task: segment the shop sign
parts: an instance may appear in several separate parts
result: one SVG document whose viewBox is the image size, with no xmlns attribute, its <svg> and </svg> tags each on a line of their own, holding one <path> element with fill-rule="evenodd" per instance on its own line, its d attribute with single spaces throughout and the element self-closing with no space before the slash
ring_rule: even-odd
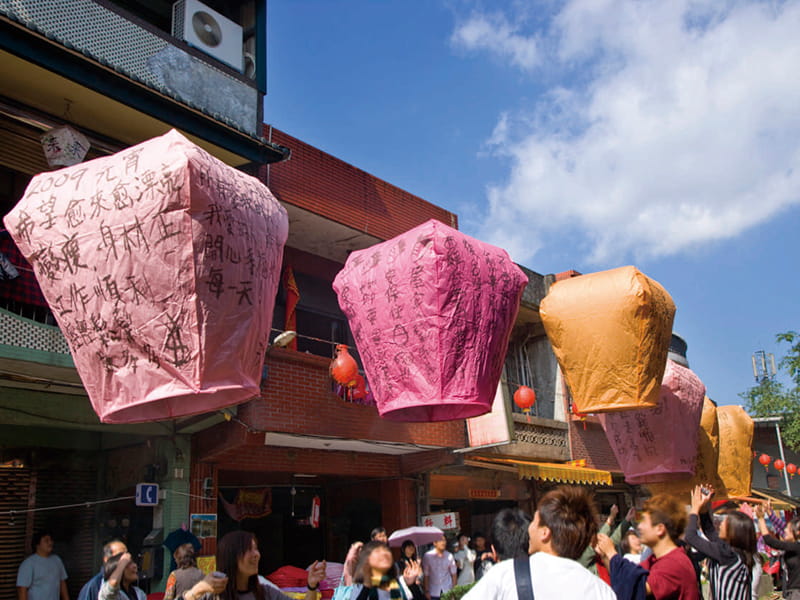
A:
<svg viewBox="0 0 800 600">
<path fill-rule="evenodd" d="M 468 492 L 470 499 L 495 499 L 501 497 L 501 491 L 498 489 L 492 489 L 470 488 Z"/>
<path fill-rule="evenodd" d="M 455 512 L 445 512 L 443 513 L 438 513 L 421 516 L 421 526 L 432 527 L 436 527 L 444 531 L 449 530 L 455 530 L 459 529 L 459 515 Z"/>
</svg>

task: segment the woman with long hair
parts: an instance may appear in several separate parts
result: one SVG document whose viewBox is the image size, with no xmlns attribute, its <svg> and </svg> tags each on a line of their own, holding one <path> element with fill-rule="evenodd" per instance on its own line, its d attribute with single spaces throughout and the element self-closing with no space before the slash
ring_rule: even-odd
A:
<svg viewBox="0 0 800 600">
<path fill-rule="evenodd" d="M 255 535 L 244 531 L 236 531 L 227 534 L 219 541 L 216 556 L 218 573 L 213 573 L 196 584 L 182 596 L 184 600 L 212 600 L 214 595 L 219 596 L 219 600 L 283 600 L 291 597 L 283 594 L 278 587 L 267 581 L 263 583 L 259 582 L 258 572 L 260 556 Z M 314 600 L 320 582 L 325 578 L 326 562 L 315 561 L 308 571 L 306 600 Z"/>
<path fill-rule="evenodd" d="M 767 502 L 766 510 L 763 505 L 756 505 L 755 513 L 758 520 L 759 530 L 763 538 L 764 543 L 772 548 L 785 551 L 782 560 L 788 573 L 783 597 L 792 600 L 800 600 L 800 518 L 796 517 L 790 521 L 786 529 L 784 539 L 779 539 L 771 534 L 765 520 L 765 514 L 772 511 L 771 503 Z"/>
<path fill-rule="evenodd" d="M 688 523 L 685 533 L 685 542 L 708 559 L 709 577 L 711 600 L 751 600 L 753 568 L 757 560 L 756 538 L 752 519 L 742 512 L 735 510 L 728 512 L 720 524 L 719 532 L 716 531 L 707 507 L 713 494 L 713 488 L 708 485 L 694 487 L 691 496 L 691 506 Z M 706 540 L 697 531 L 701 527 Z"/>
<path fill-rule="evenodd" d="M 146 594 L 135 585 L 138 581 L 138 566 L 132 559 L 130 553 L 126 552 L 110 557 L 104 567 L 104 580 L 98 595 L 98 600 L 146 600 Z"/>
<path fill-rule="evenodd" d="M 397 573 L 403 573 L 408 565 L 418 560 L 416 545 L 412 540 L 407 540 L 402 543 L 400 551 L 400 555 L 399 559 L 396 563 Z"/>
<path fill-rule="evenodd" d="M 420 574 L 420 562 L 413 559 L 408 560 L 403 574 L 399 575 L 388 544 L 378 541 L 372 541 L 363 546 L 359 556 L 359 561 L 355 569 L 354 584 L 348 600 L 424 600 L 425 596 L 417 581 Z"/>
</svg>

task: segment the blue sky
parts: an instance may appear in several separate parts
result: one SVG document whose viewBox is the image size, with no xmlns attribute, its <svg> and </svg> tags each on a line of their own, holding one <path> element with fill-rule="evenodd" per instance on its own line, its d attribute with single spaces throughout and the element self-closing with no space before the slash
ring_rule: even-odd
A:
<svg viewBox="0 0 800 600">
<path fill-rule="evenodd" d="M 270 0 L 268 7 L 268 93 L 265 103 L 265 121 L 389 182 L 457 213 L 462 231 L 507 249 L 516 261 L 544 275 L 573 268 L 587 273 L 632 263 L 669 290 L 677 306 L 675 330 L 687 340 L 689 362 L 718 404 L 740 403 L 737 394 L 753 384 L 750 355 L 759 348 L 782 356 L 774 334 L 800 328 L 797 233 L 800 228 L 800 39 L 800 3 L 705 0 L 637 1 L 609 0 L 541 1 L 405 0 Z"/>
</svg>

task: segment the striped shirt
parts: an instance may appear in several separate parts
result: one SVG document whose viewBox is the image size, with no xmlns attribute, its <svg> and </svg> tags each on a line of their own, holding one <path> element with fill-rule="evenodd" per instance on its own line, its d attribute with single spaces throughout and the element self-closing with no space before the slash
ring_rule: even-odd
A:
<svg viewBox="0 0 800 600">
<path fill-rule="evenodd" d="M 684 540 L 708 559 L 711 600 L 751 600 L 751 592 L 752 574 L 742 558 L 727 542 L 719 538 L 707 512 L 701 515 L 702 530 L 706 538 L 701 537 L 698 531 L 698 517 L 694 514 L 690 514 Z"/>
<path fill-rule="evenodd" d="M 712 600 L 751 600 L 751 583 L 752 573 L 737 553 L 735 562 L 728 564 L 722 564 L 713 559 L 709 559 L 709 580 Z"/>
</svg>

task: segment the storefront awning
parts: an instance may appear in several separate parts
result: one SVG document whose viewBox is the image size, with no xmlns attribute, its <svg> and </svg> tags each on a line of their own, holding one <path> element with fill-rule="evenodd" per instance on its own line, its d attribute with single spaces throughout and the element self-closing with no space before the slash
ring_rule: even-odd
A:
<svg viewBox="0 0 800 600">
<path fill-rule="evenodd" d="M 612 485 L 612 474 L 608 471 L 586 468 L 560 463 L 544 463 L 514 459 L 502 458 L 489 458 L 474 456 L 464 462 L 471 465 L 486 468 L 497 468 L 501 470 L 516 470 L 519 478 L 534 479 L 566 483 L 604 485 Z"/>
<path fill-rule="evenodd" d="M 771 501 L 773 508 L 780 509 L 795 509 L 800 506 L 800 500 L 775 490 L 758 488 L 752 488 L 752 494 L 758 498 L 766 499 Z"/>
</svg>

